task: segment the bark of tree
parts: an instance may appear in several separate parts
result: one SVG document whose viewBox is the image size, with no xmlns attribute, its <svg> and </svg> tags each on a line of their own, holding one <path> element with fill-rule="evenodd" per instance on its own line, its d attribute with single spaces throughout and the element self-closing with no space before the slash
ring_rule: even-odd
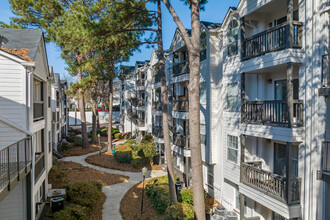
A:
<svg viewBox="0 0 330 220">
<path fill-rule="evenodd" d="M 111 136 L 112 130 L 112 116 L 113 112 L 112 108 L 113 104 L 113 80 L 112 77 L 109 81 L 109 113 L 108 130 L 108 152 L 111 152 L 112 148 L 112 134 Z"/>
<path fill-rule="evenodd" d="M 92 100 L 92 134 L 91 143 L 97 143 L 97 102 L 94 100 Z"/>
<path fill-rule="evenodd" d="M 78 93 L 79 105 L 79 109 L 81 117 L 80 116 L 81 120 L 82 140 L 82 148 L 87 149 L 89 145 L 88 141 L 87 128 L 86 123 L 85 106 L 84 98 L 82 92 L 80 88 Z M 79 84 L 82 78 L 82 74 L 81 70 L 78 70 L 77 76 L 77 80 Z"/>
<path fill-rule="evenodd" d="M 157 36 L 158 46 L 159 72 L 161 76 L 161 85 L 162 109 L 163 132 L 164 140 L 165 152 L 167 164 L 168 179 L 170 196 L 170 201 L 173 205 L 177 203 L 177 197 L 175 187 L 174 169 L 171 151 L 170 138 L 168 122 L 168 98 L 166 78 L 165 71 L 165 61 L 163 48 L 162 25 L 162 23 L 161 0 L 157 0 L 157 12 L 158 16 L 157 17 L 158 27 Z"/>
<path fill-rule="evenodd" d="M 192 173 L 193 193 L 194 209 L 195 215 L 198 220 L 205 220 L 205 208 L 204 195 L 201 151 L 200 136 L 200 107 L 199 92 L 200 70 L 200 16 L 199 12 L 200 8 L 200 0 L 190 0 L 191 14 L 191 39 L 189 36 L 185 28 L 180 19 L 168 0 L 163 0 L 167 8 L 172 16 L 184 38 L 188 51 L 190 74 L 188 90 L 189 96 L 189 117 L 190 143 L 191 155 Z"/>
<path fill-rule="evenodd" d="M 96 119 L 97 125 L 97 129 L 100 129 L 100 125 L 99 114 L 98 110 L 96 108 Z"/>
</svg>

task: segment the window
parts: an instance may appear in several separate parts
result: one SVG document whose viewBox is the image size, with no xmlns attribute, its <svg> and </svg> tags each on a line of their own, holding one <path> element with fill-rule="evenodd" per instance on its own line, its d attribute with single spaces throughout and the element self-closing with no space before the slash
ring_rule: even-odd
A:
<svg viewBox="0 0 330 220">
<path fill-rule="evenodd" d="M 207 92 L 206 83 L 207 82 L 204 81 L 200 82 L 200 104 L 206 104 L 207 100 Z"/>
<path fill-rule="evenodd" d="M 236 82 L 234 83 L 229 83 L 227 86 L 227 110 L 232 111 L 237 111 L 238 109 L 238 93 L 239 95 L 238 88 L 238 83 Z"/>
<path fill-rule="evenodd" d="M 235 163 L 237 163 L 238 151 L 238 137 L 236 136 L 227 135 L 227 160 L 229 160 Z"/>
<path fill-rule="evenodd" d="M 229 23 L 228 28 L 227 34 L 228 46 L 228 56 L 230 57 L 238 54 L 238 29 L 239 29 L 237 20 L 233 20 Z"/>
<path fill-rule="evenodd" d="M 200 124 L 200 137 L 201 145 L 207 146 L 206 145 L 206 125 L 204 124 Z"/>
<path fill-rule="evenodd" d="M 208 165 L 207 170 L 207 181 L 208 185 L 209 185 L 213 187 L 214 181 L 214 167 L 210 165 Z"/>
</svg>

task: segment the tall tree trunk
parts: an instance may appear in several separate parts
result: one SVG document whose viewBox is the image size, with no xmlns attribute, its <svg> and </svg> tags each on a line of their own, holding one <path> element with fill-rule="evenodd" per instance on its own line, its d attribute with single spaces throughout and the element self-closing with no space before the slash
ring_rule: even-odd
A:
<svg viewBox="0 0 330 220">
<path fill-rule="evenodd" d="M 163 130 L 164 142 L 165 152 L 167 164 L 168 179 L 170 196 L 170 201 L 173 205 L 177 203 L 177 199 L 175 187 L 174 169 L 171 151 L 170 139 L 168 121 L 168 98 L 166 78 L 165 69 L 165 61 L 163 48 L 162 25 L 161 0 L 157 0 L 157 9 L 158 17 L 157 15 L 158 29 L 157 37 L 158 43 L 158 50 L 159 68 L 159 72 L 161 76 L 161 85 L 162 109 Z"/>
<path fill-rule="evenodd" d="M 112 77 L 109 81 L 109 113 L 108 130 L 108 152 L 111 152 L 112 148 L 112 134 L 111 136 L 112 130 L 112 119 L 113 109 L 112 111 L 113 103 L 113 80 Z"/>
<path fill-rule="evenodd" d="M 200 27 L 199 4 L 199 0 L 191 0 L 191 40 L 192 46 L 189 55 L 190 78 L 189 85 L 189 119 L 190 139 L 191 153 L 192 175 L 194 202 L 194 209 L 197 219 L 200 220 L 205 219 L 205 213 L 204 190 L 203 186 L 202 163 L 200 135 L 200 85 L 199 87 L 200 79 Z"/>
<path fill-rule="evenodd" d="M 96 107 L 96 119 L 97 125 L 97 129 L 100 129 L 100 122 L 98 109 Z"/>
<path fill-rule="evenodd" d="M 77 105 L 75 105 L 75 125 L 77 125 Z"/>
<path fill-rule="evenodd" d="M 81 89 L 79 89 L 78 96 L 79 102 L 79 106 L 81 122 L 82 138 L 82 148 L 86 149 L 87 147 L 88 149 L 88 139 L 87 130 L 86 121 L 85 108 L 85 104 L 83 95 L 81 91 Z M 78 70 L 77 76 L 77 80 L 79 84 L 82 78 L 82 75 L 81 70 Z"/>
<path fill-rule="evenodd" d="M 97 143 L 97 104 L 95 100 L 92 100 L 92 134 L 91 143 Z"/>
<path fill-rule="evenodd" d="M 191 39 L 189 36 L 185 28 L 177 14 L 168 0 L 162 0 L 166 6 L 182 34 L 188 50 L 189 64 L 190 71 L 189 88 L 188 86 L 189 94 L 189 116 L 190 144 L 191 153 L 192 175 L 193 190 L 194 210 L 197 220 L 205 220 L 205 212 L 204 191 L 203 184 L 202 161 L 201 153 L 200 134 L 200 102 L 199 98 L 200 64 L 200 16 L 199 12 L 200 8 L 200 0 L 190 0 L 191 14 Z"/>
</svg>

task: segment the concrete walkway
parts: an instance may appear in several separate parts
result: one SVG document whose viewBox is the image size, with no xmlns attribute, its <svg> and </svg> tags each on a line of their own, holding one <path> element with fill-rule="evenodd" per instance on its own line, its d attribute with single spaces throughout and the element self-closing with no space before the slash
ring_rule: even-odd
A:
<svg viewBox="0 0 330 220">
<path fill-rule="evenodd" d="M 124 175 L 129 177 L 128 181 L 108 186 L 104 186 L 102 190 L 106 195 L 106 200 L 103 207 L 103 211 L 102 215 L 104 220 L 122 220 L 122 217 L 120 213 L 120 203 L 123 197 L 128 190 L 136 184 L 142 180 L 142 173 L 123 171 L 105 168 L 93 165 L 86 162 L 85 159 L 89 156 L 94 155 L 100 152 L 95 152 L 80 156 L 64 157 L 61 161 L 69 161 L 79 163 L 84 166 L 88 167 L 104 172 L 112 174 L 117 174 Z M 167 173 L 161 170 L 153 170 L 147 172 L 147 178 L 152 178 L 166 175 Z M 113 144 L 121 144 L 126 142 L 116 142 Z M 107 146 L 101 151 L 103 152 L 107 150 Z"/>
</svg>

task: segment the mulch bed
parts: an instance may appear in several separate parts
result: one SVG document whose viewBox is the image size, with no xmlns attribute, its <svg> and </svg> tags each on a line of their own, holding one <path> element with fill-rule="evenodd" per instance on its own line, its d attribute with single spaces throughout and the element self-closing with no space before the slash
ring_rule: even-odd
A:
<svg viewBox="0 0 330 220">
<path fill-rule="evenodd" d="M 64 157 L 75 156 L 79 156 L 87 154 L 101 150 L 98 144 L 92 144 L 90 143 L 88 148 L 84 149 L 80 146 L 74 147 L 60 153 Z M 105 146 L 105 144 L 103 143 L 101 143 L 101 148 L 102 150 Z"/>
<path fill-rule="evenodd" d="M 92 155 L 90 156 L 85 159 L 86 162 L 94 165 L 106 168 L 119 170 L 124 171 L 137 172 L 141 172 L 142 167 L 134 168 L 131 164 L 121 163 L 117 162 L 114 158 L 113 154 L 110 152 L 106 152 L 99 155 L 100 154 Z M 147 164 L 144 166 L 148 168 L 148 170 L 159 170 L 162 168 L 158 165 L 153 165 Z"/>
<path fill-rule="evenodd" d="M 128 180 L 127 176 L 115 174 L 111 174 L 100 171 L 87 167 L 85 167 L 78 163 L 73 162 L 69 162 L 59 161 L 57 166 L 58 166 L 60 170 L 64 172 L 64 177 L 60 178 L 56 177 L 52 179 L 50 174 L 49 179 L 49 183 L 52 184 L 52 188 L 55 189 L 61 188 L 65 188 L 65 185 L 70 182 L 91 181 L 91 182 L 95 181 L 99 182 L 104 186 L 106 186 L 124 182 Z"/>
<path fill-rule="evenodd" d="M 146 220 L 161 220 L 165 217 L 161 215 L 157 215 L 155 210 L 152 206 L 150 201 L 148 197 L 144 194 L 143 208 L 143 212 L 141 215 L 141 200 L 143 184 L 141 182 L 131 187 L 124 196 L 120 203 L 120 212 L 124 220 L 137 220 L 141 219 Z M 145 181 L 146 185 L 147 181 Z"/>
</svg>

